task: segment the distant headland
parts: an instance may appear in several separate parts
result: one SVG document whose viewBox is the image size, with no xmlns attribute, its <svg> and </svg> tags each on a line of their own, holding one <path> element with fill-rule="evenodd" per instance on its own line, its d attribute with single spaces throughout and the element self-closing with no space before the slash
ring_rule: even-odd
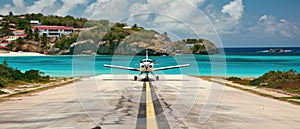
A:
<svg viewBox="0 0 300 129">
<path fill-rule="evenodd" d="M 291 50 L 287 50 L 282 48 L 278 48 L 274 49 L 269 49 L 263 52 L 277 53 L 280 52 L 291 52 Z"/>
</svg>

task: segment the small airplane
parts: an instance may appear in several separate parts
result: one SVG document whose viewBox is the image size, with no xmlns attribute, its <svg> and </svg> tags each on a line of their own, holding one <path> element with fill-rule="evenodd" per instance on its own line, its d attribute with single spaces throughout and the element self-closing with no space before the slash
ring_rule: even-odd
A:
<svg viewBox="0 0 300 129">
<path fill-rule="evenodd" d="M 155 80 L 159 80 L 159 76 L 155 76 L 153 72 L 155 71 L 171 69 L 186 67 L 188 67 L 191 65 L 189 64 L 180 65 L 170 66 L 164 67 L 154 68 L 154 61 L 148 58 L 148 50 L 146 50 L 146 59 L 142 59 L 140 62 L 140 68 L 136 68 L 120 66 L 112 65 L 108 65 L 104 64 L 104 67 L 110 68 L 114 68 L 128 70 L 136 71 L 140 71 L 140 74 L 138 76 L 134 76 L 134 80 L 135 82 L 138 78 L 139 77 L 144 73 L 146 73 L 146 79 L 150 79 L 148 77 L 148 73 L 150 73 L 157 79 Z"/>
</svg>

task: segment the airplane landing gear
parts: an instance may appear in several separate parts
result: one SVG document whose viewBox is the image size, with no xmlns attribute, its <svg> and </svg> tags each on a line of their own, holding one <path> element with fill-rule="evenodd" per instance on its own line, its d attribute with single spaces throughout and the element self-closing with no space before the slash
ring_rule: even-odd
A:
<svg viewBox="0 0 300 129">
<path fill-rule="evenodd" d="M 134 81 L 137 81 L 138 77 L 141 77 L 139 76 L 143 73 L 141 72 L 138 76 L 134 76 Z"/>
<path fill-rule="evenodd" d="M 145 79 L 147 81 L 149 81 L 149 77 L 148 74 L 146 74 Z"/>
<path fill-rule="evenodd" d="M 137 78 L 139 77 L 135 76 L 134 77 L 134 81 L 137 81 Z"/>
<path fill-rule="evenodd" d="M 152 71 L 151 73 L 155 78 L 157 82 L 159 80 L 159 76 L 155 76 Z"/>
<path fill-rule="evenodd" d="M 156 81 L 160 80 L 159 79 L 159 76 L 156 76 Z"/>
</svg>

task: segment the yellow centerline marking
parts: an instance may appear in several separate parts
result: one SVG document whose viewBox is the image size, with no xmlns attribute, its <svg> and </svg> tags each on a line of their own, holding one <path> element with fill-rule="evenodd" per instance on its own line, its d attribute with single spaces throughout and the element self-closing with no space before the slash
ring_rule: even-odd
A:
<svg viewBox="0 0 300 129">
<path fill-rule="evenodd" d="M 154 106 L 152 100 L 150 85 L 150 83 L 148 82 L 146 82 L 146 113 L 147 125 L 147 129 L 157 129 L 157 125 L 156 120 Z"/>
</svg>

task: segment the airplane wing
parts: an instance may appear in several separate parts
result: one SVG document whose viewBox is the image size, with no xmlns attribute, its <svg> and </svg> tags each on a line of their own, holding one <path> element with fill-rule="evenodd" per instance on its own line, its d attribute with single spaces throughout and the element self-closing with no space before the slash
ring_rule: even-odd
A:
<svg viewBox="0 0 300 129">
<path fill-rule="evenodd" d="M 127 67 L 122 66 L 108 65 L 104 64 L 104 67 L 113 68 L 122 69 L 136 71 L 141 71 L 137 68 Z"/>
<path fill-rule="evenodd" d="M 169 66 L 165 67 L 155 68 L 152 70 L 155 71 L 164 70 L 177 68 L 188 67 L 191 65 L 189 64 L 185 64 L 183 65 Z"/>
</svg>

